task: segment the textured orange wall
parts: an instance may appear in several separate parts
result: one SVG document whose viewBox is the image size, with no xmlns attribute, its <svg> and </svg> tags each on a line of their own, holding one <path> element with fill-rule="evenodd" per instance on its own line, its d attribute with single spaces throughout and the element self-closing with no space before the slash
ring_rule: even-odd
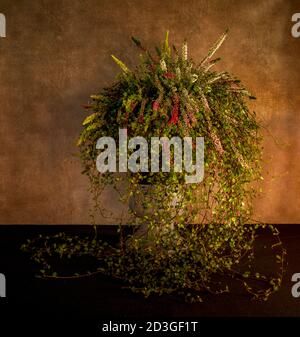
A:
<svg viewBox="0 0 300 337">
<path fill-rule="evenodd" d="M 0 12 L 7 16 L 7 37 L 0 39 L 0 179 L 0 223 L 52 223 L 88 223 L 89 194 L 86 190 L 88 180 L 80 174 L 81 168 L 76 156 L 75 140 L 80 131 L 84 112 L 79 105 L 87 101 L 89 95 L 112 81 L 118 69 L 109 56 L 113 53 L 132 66 L 137 60 L 137 51 L 130 41 L 130 35 L 140 36 L 148 47 L 164 38 L 165 30 L 169 29 L 172 42 L 181 43 L 186 37 L 189 42 L 189 51 L 194 59 L 200 59 L 218 36 L 228 27 L 230 31 L 230 36 L 219 52 L 223 59 L 221 66 L 238 76 L 258 98 L 253 107 L 261 117 L 278 144 L 266 132 L 265 151 L 266 169 L 269 173 L 263 185 L 264 193 L 256 204 L 256 217 L 273 223 L 300 223 L 300 131 L 299 126 L 300 94 L 300 40 L 291 36 L 291 14 L 300 11 L 299 1 L 285 0 L 126 0 L 26 0 L 0 0 Z M 103 201 L 118 209 L 113 196 L 107 195 Z"/>
</svg>

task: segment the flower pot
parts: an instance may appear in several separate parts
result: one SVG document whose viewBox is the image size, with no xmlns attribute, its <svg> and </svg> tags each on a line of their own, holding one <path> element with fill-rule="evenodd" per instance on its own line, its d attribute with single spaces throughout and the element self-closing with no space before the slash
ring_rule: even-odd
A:
<svg viewBox="0 0 300 337">
<path fill-rule="evenodd" d="M 157 230 L 161 231 L 165 231 L 169 232 L 174 230 L 174 219 L 176 215 L 176 207 L 180 201 L 179 193 L 172 193 L 169 203 L 170 207 L 170 212 L 169 217 L 170 223 L 165 224 L 161 227 L 160 224 L 161 220 L 158 214 L 162 209 L 157 205 L 157 207 L 147 207 L 147 204 L 151 198 L 155 198 L 156 191 L 156 187 L 153 185 L 140 185 L 138 191 L 138 192 L 133 193 L 129 200 L 129 208 L 132 213 L 136 218 L 140 218 L 143 222 L 136 231 L 134 235 L 137 238 L 146 236 L 148 232 L 149 228 L 149 222 L 153 221 L 157 221 Z M 147 222 L 147 216 L 150 219 Z"/>
</svg>

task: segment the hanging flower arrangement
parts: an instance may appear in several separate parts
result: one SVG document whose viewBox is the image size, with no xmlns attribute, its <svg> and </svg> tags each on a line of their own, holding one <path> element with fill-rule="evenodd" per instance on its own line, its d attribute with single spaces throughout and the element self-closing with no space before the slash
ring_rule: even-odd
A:
<svg viewBox="0 0 300 337">
<path fill-rule="evenodd" d="M 163 294 L 175 292 L 184 295 L 189 302 L 202 301 L 204 291 L 219 293 L 230 291 L 227 283 L 215 281 L 216 277 L 227 275 L 240 279 L 247 290 L 257 299 L 265 299 L 280 287 L 284 266 L 284 252 L 276 228 L 257 223 L 252 218 L 252 203 L 257 193 L 253 183 L 261 179 L 261 144 L 260 127 L 256 114 L 248 109 L 247 101 L 254 98 L 237 78 L 224 71 L 213 71 L 214 67 L 220 59 L 213 57 L 228 35 L 226 31 L 215 43 L 204 58 L 198 64 L 188 57 L 188 47 L 186 41 L 180 49 L 169 45 L 168 32 L 163 43 L 157 48 L 154 55 L 147 50 L 137 38 L 131 38 L 142 53 L 139 65 L 133 71 L 117 57 L 111 56 L 121 69 L 121 73 L 115 83 L 92 96 L 89 104 L 85 105 L 88 115 L 85 119 L 78 143 L 85 174 L 89 177 L 95 205 L 91 218 L 96 219 L 96 213 L 112 218 L 101 200 L 102 192 L 109 187 L 119 191 L 121 203 L 142 202 L 142 212 L 137 212 L 132 208 L 132 232 L 124 234 L 124 217 L 113 218 L 120 226 L 120 243 L 116 246 L 103 243 L 97 235 L 90 240 L 68 239 L 63 236 L 63 243 L 47 246 L 48 252 L 40 248 L 34 253 L 42 267 L 44 277 L 59 277 L 51 274 L 54 268 L 49 265 L 46 255 L 52 250 L 70 258 L 84 252 L 97 258 L 98 271 L 125 281 L 132 290 L 148 296 L 153 293 Z M 99 152 L 96 145 L 99 137 L 111 137 L 118 140 L 120 136 L 119 129 L 126 129 L 130 137 L 139 136 L 149 140 L 153 137 L 203 137 L 205 146 L 204 165 L 204 180 L 195 184 L 186 184 L 184 180 L 185 170 L 164 172 L 99 172 L 95 166 Z M 280 250 L 275 259 L 279 268 L 277 275 L 265 275 L 254 268 L 254 244 L 257 230 L 261 227 L 268 227 L 274 235 L 275 243 L 272 247 Z M 170 156 L 174 158 L 174 148 Z M 65 243 L 64 250 L 59 249 Z"/>
</svg>

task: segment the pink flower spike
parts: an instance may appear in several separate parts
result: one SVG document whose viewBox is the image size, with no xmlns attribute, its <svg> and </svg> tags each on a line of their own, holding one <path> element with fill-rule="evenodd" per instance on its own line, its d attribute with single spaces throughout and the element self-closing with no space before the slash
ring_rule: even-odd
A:
<svg viewBox="0 0 300 337">
<path fill-rule="evenodd" d="M 178 105 L 175 105 L 172 110 L 172 114 L 171 118 L 168 123 L 169 124 L 171 124 L 176 125 L 179 119 L 179 110 Z"/>
<path fill-rule="evenodd" d="M 165 72 L 163 76 L 166 78 L 174 78 L 175 76 L 175 74 L 171 72 L 166 72 L 166 74 Z"/>
<path fill-rule="evenodd" d="M 159 103 L 156 101 L 154 101 L 152 107 L 153 111 L 158 111 L 159 107 Z"/>
</svg>

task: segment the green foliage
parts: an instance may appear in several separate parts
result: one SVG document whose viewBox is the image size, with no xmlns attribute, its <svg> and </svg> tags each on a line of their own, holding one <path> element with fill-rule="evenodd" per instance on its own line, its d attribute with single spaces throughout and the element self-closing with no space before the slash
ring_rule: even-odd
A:
<svg viewBox="0 0 300 337">
<path fill-rule="evenodd" d="M 211 59 L 226 38 L 227 31 L 218 40 L 199 64 L 188 58 L 188 47 L 186 41 L 179 52 L 174 46 L 170 49 L 167 32 L 165 41 L 156 50 L 157 55 L 153 56 L 142 45 L 139 39 L 131 38 L 137 47 L 142 50 L 141 61 L 133 72 L 121 60 L 112 56 L 122 71 L 115 83 L 98 94 L 91 96 L 91 101 L 87 108 L 90 113 L 83 122 L 83 129 L 78 141 L 84 172 L 90 179 L 90 187 L 95 204 L 92 217 L 97 213 L 112 218 L 100 200 L 103 191 L 110 186 L 119 192 L 121 202 L 127 203 L 134 198 L 142 201 L 143 212 L 139 214 L 132 210 L 133 235 L 123 236 L 124 218 L 114 219 L 120 226 L 120 244 L 116 247 L 100 245 L 98 239 L 94 238 L 94 246 L 87 241 L 74 244 L 68 241 L 64 251 L 59 248 L 61 253 L 68 252 L 69 257 L 84 250 L 103 264 L 100 271 L 126 281 L 133 291 L 141 292 L 146 296 L 155 293 L 161 294 L 175 292 L 185 295 L 187 300 L 194 302 L 202 300 L 200 293 L 205 290 L 216 293 L 228 291 L 226 284 L 219 289 L 214 288 L 213 278 L 216 274 L 229 275 L 241 278 L 247 290 L 257 298 L 265 299 L 279 287 L 282 280 L 284 249 L 276 259 L 279 269 L 278 275 L 268 278 L 252 270 L 251 263 L 254 258 L 253 248 L 256 231 L 260 224 L 252 225 L 252 202 L 257 193 L 253 184 L 261 179 L 261 144 L 260 127 L 254 112 L 248 111 L 247 100 L 253 97 L 237 78 L 225 71 L 219 72 L 211 70 L 220 59 Z M 201 184 L 184 184 L 185 172 L 155 173 L 100 174 L 96 169 L 96 141 L 103 136 L 110 136 L 117 140 L 119 128 L 127 128 L 129 137 L 142 136 L 148 140 L 154 136 L 205 137 L 205 177 Z M 50 251 L 59 249 L 52 246 L 45 252 L 45 247 L 36 250 L 34 257 L 42 266 L 42 276 L 50 275 L 45 257 Z M 249 285 L 252 278 L 265 282 L 265 286 L 257 288 Z M 278 243 L 277 247 L 282 247 L 276 228 L 270 227 Z M 246 259 L 249 267 L 241 271 L 241 263 Z M 24 249 L 32 249 L 34 245 L 28 244 Z"/>
</svg>

